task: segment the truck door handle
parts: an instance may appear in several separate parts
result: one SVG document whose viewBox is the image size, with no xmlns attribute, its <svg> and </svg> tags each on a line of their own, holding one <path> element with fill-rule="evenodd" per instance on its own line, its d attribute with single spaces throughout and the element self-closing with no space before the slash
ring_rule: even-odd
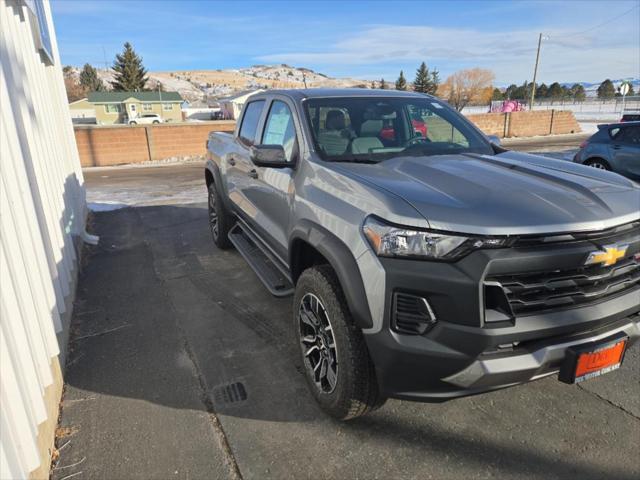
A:
<svg viewBox="0 0 640 480">
<path fill-rule="evenodd" d="M 620 145 L 615 145 L 614 144 L 613 149 L 618 150 L 622 148 L 622 146 Z"/>
<path fill-rule="evenodd" d="M 235 166 L 236 162 L 235 158 L 233 157 L 229 157 L 228 161 L 229 165 L 234 166 Z"/>
<path fill-rule="evenodd" d="M 248 176 L 252 178 L 257 179 L 258 177 L 258 172 L 254 169 L 253 169 L 248 172 Z"/>
</svg>

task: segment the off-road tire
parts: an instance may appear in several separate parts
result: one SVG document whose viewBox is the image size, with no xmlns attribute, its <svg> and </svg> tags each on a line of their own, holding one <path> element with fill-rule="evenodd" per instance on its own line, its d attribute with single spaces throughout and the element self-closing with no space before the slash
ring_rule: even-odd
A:
<svg viewBox="0 0 640 480">
<path fill-rule="evenodd" d="M 305 270 L 298 279 L 295 292 L 293 309 L 295 340 L 299 347 L 305 377 L 311 392 L 323 411 L 338 420 L 349 420 L 362 416 L 383 405 L 386 399 L 381 396 L 378 389 L 374 366 L 371 360 L 361 331 L 354 323 L 340 285 L 333 269 L 327 265 L 319 265 Z M 301 340 L 299 312 L 302 300 L 309 293 L 315 295 L 321 302 L 330 321 L 337 352 L 337 377 L 335 388 L 329 393 L 323 392 L 314 381 L 311 370 L 305 361 L 304 349 Z"/>
<path fill-rule="evenodd" d="M 227 210 L 217 189 L 212 181 L 208 186 L 208 203 L 209 225 L 213 241 L 216 246 L 221 249 L 229 249 L 232 245 L 228 237 L 228 234 L 233 225 L 234 220 L 232 214 Z M 212 211 L 215 212 L 217 223 L 217 228 L 214 227 L 212 216 Z"/>
</svg>

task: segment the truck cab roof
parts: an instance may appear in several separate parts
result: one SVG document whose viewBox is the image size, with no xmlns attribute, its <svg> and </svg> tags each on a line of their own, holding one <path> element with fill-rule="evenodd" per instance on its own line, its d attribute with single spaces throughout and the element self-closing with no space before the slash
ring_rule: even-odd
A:
<svg viewBox="0 0 640 480">
<path fill-rule="evenodd" d="M 425 97 L 434 98 L 430 95 L 407 91 L 389 90 L 358 88 L 343 88 L 339 89 L 325 88 L 311 88 L 309 89 L 286 89 L 270 90 L 256 94 L 251 98 L 258 98 L 273 95 L 282 95 L 298 101 L 310 98 L 347 97 L 379 97 L 383 98 L 396 97 L 418 97 L 423 98 Z"/>
</svg>

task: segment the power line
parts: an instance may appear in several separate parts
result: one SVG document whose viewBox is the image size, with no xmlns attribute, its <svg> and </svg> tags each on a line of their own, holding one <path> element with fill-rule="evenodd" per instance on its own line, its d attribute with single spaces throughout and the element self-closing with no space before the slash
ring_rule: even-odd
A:
<svg viewBox="0 0 640 480">
<path fill-rule="evenodd" d="M 635 6 L 628 10 L 612 18 L 585 30 L 572 33 L 566 35 L 552 36 L 555 38 L 565 38 L 580 35 L 601 27 L 610 23 L 626 15 L 632 11 L 640 7 L 640 4 L 636 4 Z"/>
</svg>

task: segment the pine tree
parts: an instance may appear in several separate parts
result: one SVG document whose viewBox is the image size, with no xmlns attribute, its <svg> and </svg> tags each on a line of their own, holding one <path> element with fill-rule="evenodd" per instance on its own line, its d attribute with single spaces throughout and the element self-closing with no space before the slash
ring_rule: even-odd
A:
<svg viewBox="0 0 640 480">
<path fill-rule="evenodd" d="M 504 99 L 504 95 L 500 89 L 498 88 L 494 88 L 492 94 L 491 100 L 496 101 L 502 100 Z"/>
<path fill-rule="evenodd" d="M 116 59 L 112 68 L 115 73 L 112 84 L 114 91 L 140 91 L 144 90 L 148 79 L 147 72 L 142 63 L 142 58 L 138 56 L 129 42 L 125 42 L 123 53 L 116 55 Z"/>
<path fill-rule="evenodd" d="M 603 99 L 609 99 L 615 97 L 615 88 L 613 84 L 610 79 L 607 79 L 601 83 L 597 90 L 597 97 Z"/>
<path fill-rule="evenodd" d="M 105 87 L 103 83 L 99 77 L 98 78 L 97 70 L 88 63 L 84 65 L 83 69 L 80 73 L 79 78 L 80 85 L 82 85 L 88 92 L 92 92 L 97 91 L 97 92 L 104 91 Z"/>
<path fill-rule="evenodd" d="M 421 93 L 428 93 L 431 89 L 431 78 L 430 73 L 425 63 L 426 62 L 422 62 L 419 68 L 417 69 L 415 79 L 413 83 L 413 91 Z"/>
<path fill-rule="evenodd" d="M 398 78 L 395 83 L 395 86 L 396 90 L 400 90 L 405 91 L 407 88 L 407 84 L 402 69 Z"/>
<path fill-rule="evenodd" d="M 546 98 L 548 95 L 548 88 L 546 84 L 542 82 L 542 84 L 536 87 L 536 98 Z"/>
<path fill-rule="evenodd" d="M 383 90 L 387 89 L 387 86 L 385 81 L 383 77 L 380 81 L 379 88 Z"/>
<path fill-rule="evenodd" d="M 434 95 L 437 93 L 438 87 L 440 83 L 439 72 L 436 68 L 431 73 L 430 87 L 428 92 L 429 94 Z"/>
<path fill-rule="evenodd" d="M 516 98 L 515 95 L 517 89 L 518 89 L 517 85 L 513 84 L 510 84 L 505 91 L 505 98 L 510 100 Z"/>
<path fill-rule="evenodd" d="M 574 84 L 570 89 L 570 94 L 576 102 L 577 101 L 584 101 L 586 97 L 586 93 L 583 85 L 579 84 Z"/>
<path fill-rule="evenodd" d="M 554 82 L 549 86 L 548 93 L 548 97 L 552 99 L 558 99 L 562 97 L 564 92 L 563 91 L 562 87 L 558 82 Z"/>
</svg>

